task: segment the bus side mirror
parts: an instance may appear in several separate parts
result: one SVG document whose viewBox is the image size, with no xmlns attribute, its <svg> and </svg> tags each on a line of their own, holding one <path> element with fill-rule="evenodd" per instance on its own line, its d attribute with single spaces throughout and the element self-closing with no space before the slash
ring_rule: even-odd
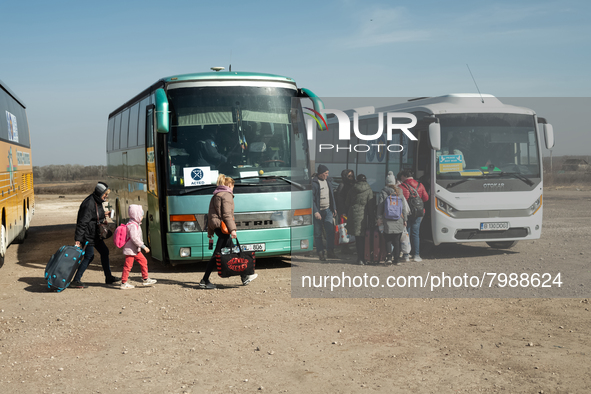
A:
<svg viewBox="0 0 591 394">
<path fill-rule="evenodd" d="M 548 124 L 543 124 L 546 147 L 548 149 L 550 149 L 554 147 L 555 142 L 553 133 L 553 129 L 552 125 L 547 123 Z"/>
<path fill-rule="evenodd" d="M 441 131 L 440 124 L 434 122 L 429 124 L 429 137 L 431 148 L 435 150 L 440 150 L 441 148 Z"/>
<path fill-rule="evenodd" d="M 310 90 L 305 88 L 301 88 L 299 97 L 303 97 L 308 98 L 311 100 L 315 111 L 319 112 L 326 120 L 326 115 L 323 110 L 325 109 L 324 103 L 323 102 L 315 93 Z"/>
<path fill-rule="evenodd" d="M 169 104 L 164 89 L 160 88 L 155 91 L 155 98 L 156 124 L 157 132 L 162 133 L 169 133 Z"/>
</svg>

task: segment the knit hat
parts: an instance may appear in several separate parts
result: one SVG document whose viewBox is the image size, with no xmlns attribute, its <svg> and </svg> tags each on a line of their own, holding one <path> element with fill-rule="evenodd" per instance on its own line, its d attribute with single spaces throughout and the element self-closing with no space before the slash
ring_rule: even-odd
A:
<svg viewBox="0 0 591 394">
<path fill-rule="evenodd" d="M 387 175 L 385 184 L 388 185 L 395 185 L 396 183 L 396 179 L 392 171 L 389 171 Z"/>
<path fill-rule="evenodd" d="M 95 188 L 95 189 L 94 193 L 99 196 L 102 196 L 108 188 L 108 186 L 107 184 L 102 182 L 98 182 Z"/>
<path fill-rule="evenodd" d="M 318 167 L 318 171 L 317 172 L 318 174 L 322 174 L 328 171 L 329 171 L 328 167 L 327 167 L 324 165 L 320 164 Z"/>
</svg>

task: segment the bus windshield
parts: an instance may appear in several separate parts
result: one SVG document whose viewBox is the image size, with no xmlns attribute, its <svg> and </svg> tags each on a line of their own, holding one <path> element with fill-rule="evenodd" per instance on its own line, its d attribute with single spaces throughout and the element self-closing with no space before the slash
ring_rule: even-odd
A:
<svg viewBox="0 0 591 394">
<path fill-rule="evenodd" d="M 473 177 L 519 178 L 523 180 L 540 177 L 540 169 L 538 139 L 533 115 L 494 113 L 471 113 L 466 114 L 457 114 L 439 115 L 441 126 L 441 149 L 436 152 L 436 179 L 467 179 Z"/>
<path fill-rule="evenodd" d="M 220 87 L 188 87 L 169 89 L 168 93 L 172 118 L 171 129 L 167 137 L 169 190 L 180 190 L 215 184 L 218 174 L 222 173 L 235 179 L 237 184 L 258 182 L 260 177 L 271 183 L 286 184 L 285 180 L 309 184 L 309 176 L 307 142 L 304 135 L 294 133 L 291 123 L 292 98 L 296 96 L 296 89 L 277 87 L 228 86 Z M 197 174 L 200 181 L 196 182 L 192 174 Z"/>
</svg>

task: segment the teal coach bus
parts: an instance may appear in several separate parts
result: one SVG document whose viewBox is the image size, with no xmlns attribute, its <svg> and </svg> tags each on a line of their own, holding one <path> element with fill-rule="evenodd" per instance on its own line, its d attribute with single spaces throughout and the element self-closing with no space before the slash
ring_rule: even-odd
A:
<svg viewBox="0 0 591 394">
<path fill-rule="evenodd" d="M 145 213 L 142 228 L 144 239 L 149 246 L 153 258 L 170 264 L 191 263 L 209 259 L 212 251 L 208 249 L 207 226 L 207 212 L 218 175 L 224 174 L 235 179 L 235 216 L 238 238 L 244 250 L 255 250 L 260 257 L 311 251 L 313 245 L 312 197 L 308 146 L 299 97 L 308 97 L 314 106 L 320 108 L 321 102 L 311 91 L 297 87 L 293 79 L 277 75 L 241 72 L 219 72 L 220 68 L 214 68 L 215 72 L 179 75 L 161 79 L 109 114 L 107 138 L 108 180 L 112 193 L 110 203 L 115 209 L 117 224 L 126 221 L 129 204 L 142 204 Z"/>
</svg>

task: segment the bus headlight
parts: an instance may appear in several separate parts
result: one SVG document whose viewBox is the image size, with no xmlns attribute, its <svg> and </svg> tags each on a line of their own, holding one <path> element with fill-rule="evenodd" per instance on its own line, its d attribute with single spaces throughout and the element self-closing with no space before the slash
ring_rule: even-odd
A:
<svg viewBox="0 0 591 394">
<path fill-rule="evenodd" d="M 191 257 L 191 248 L 187 247 L 183 247 L 181 248 L 179 253 L 180 257 Z"/>
<path fill-rule="evenodd" d="M 540 196 L 528 209 L 530 213 L 530 215 L 532 215 L 536 213 L 538 211 L 542 204 L 542 196 Z"/>
<path fill-rule="evenodd" d="M 452 206 L 438 198 L 436 198 L 436 208 L 441 212 L 451 217 L 455 217 L 455 213 L 456 209 L 452 207 Z"/>
<path fill-rule="evenodd" d="M 313 209 L 310 208 L 306 209 L 298 209 L 293 211 L 292 214 L 291 226 L 295 226 L 310 225 L 312 224 L 312 210 Z"/>
<path fill-rule="evenodd" d="M 186 232 L 195 232 L 197 229 L 197 223 L 195 222 L 183 222 L 183 231 Z"/>
<path fill-rule="evenodd" d="M 202 230 L 197 221 L 195 215 L 170 215 L 170 224 L 171 232 L 201 232 Z"/>
</svg>

